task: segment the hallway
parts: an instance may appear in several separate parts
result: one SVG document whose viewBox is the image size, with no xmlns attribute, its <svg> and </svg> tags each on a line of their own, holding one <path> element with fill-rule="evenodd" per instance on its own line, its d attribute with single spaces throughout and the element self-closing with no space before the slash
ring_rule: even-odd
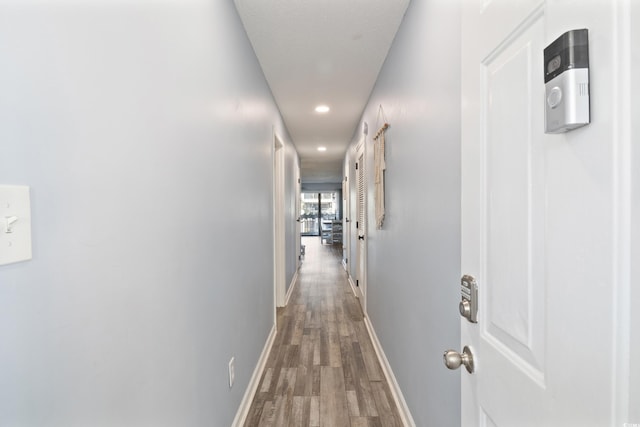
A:
<svg viewBox="0 0 640 427">
<path fill-rule="evenodd" d="M 319 237 L 305 237 L 306 252 L 295 288 L 288 305 L 278 311 L 278 333 L 251 407 L 245 426 L 324 426 L 339 427 L 384 426 L 402 426 L 392 395 L 377 358 L 365 325 L 359 304 L 348 283 L 346 274 L 342 267 L 339 246 L 321 245 Z"/>
</svg>

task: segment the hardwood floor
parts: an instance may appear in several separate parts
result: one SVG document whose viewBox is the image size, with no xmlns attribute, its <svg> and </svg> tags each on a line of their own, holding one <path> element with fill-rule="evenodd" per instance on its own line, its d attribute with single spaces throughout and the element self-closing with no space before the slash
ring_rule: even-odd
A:
<svg viewBox="0 0 640 427">
<path fill-rule="evenodd" d="M 295 288 L 287 307 L 278 310 L 278 332 L 246 421 L 245 427 L 281 426 L 348 427 L 402 427 L 398 412 L 364 323 L 359 303 L 352 292 L 341 264 L 341 249 L 340 245 L 322 246 L 318 237 L 302 238 L 306 251 Z"/>
</svg>

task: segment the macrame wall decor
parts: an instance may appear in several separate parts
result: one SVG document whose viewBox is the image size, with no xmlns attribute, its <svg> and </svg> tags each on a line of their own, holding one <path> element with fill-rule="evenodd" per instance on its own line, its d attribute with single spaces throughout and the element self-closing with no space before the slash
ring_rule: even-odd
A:
<svg viewBox="0 0 640 427">
<path fill-rule="evenodd" d="M 385 158 L 385 132 L 389 127 L 381 104 L 378 111 L 377 123 L 381 117 L 383 120 L 383 124 L 376 133 L 374 137 L 374 161 L 375 177 L 374 181 L 375 185 L 375 205 L 376 227 L 378 229 L 382 229 L 385 216 L 385 189 L 384 180 L 386 167 Z"/>
</svg>

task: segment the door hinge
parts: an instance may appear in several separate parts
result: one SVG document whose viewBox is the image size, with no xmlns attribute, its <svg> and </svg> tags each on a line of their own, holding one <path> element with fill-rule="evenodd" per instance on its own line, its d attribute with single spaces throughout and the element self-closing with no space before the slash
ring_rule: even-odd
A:
<svg viewBox="0 0 640 427">
<path fill-rule="evenodd" d="M 356 225 L 356 229 L 360 228 L 359 227 L 359 223 L 357 220 Z"/>
<path fill-rule="evenodd" d="M 359 287 L 359 280 L 356 280 L 356 287 Z"/>
<path fill-rule="evenodd" d="M 355 164 L 355 169 L 358 170 L 358 163 Z"/>
</svg>

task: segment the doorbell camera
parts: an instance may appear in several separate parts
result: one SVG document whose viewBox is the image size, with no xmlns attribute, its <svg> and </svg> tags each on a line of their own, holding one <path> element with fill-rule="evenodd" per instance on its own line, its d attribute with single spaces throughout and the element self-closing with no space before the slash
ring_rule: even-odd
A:
<svg viewBox="0 0 640 427">
<path fill-rule="evenodd" d="M 578 128 L 590 123 L 589 68 L 588 29 L 576 29 L 564 33 L 544 50 L 545 102 L 545 133 L 562 133 Z"/>
</svg>

